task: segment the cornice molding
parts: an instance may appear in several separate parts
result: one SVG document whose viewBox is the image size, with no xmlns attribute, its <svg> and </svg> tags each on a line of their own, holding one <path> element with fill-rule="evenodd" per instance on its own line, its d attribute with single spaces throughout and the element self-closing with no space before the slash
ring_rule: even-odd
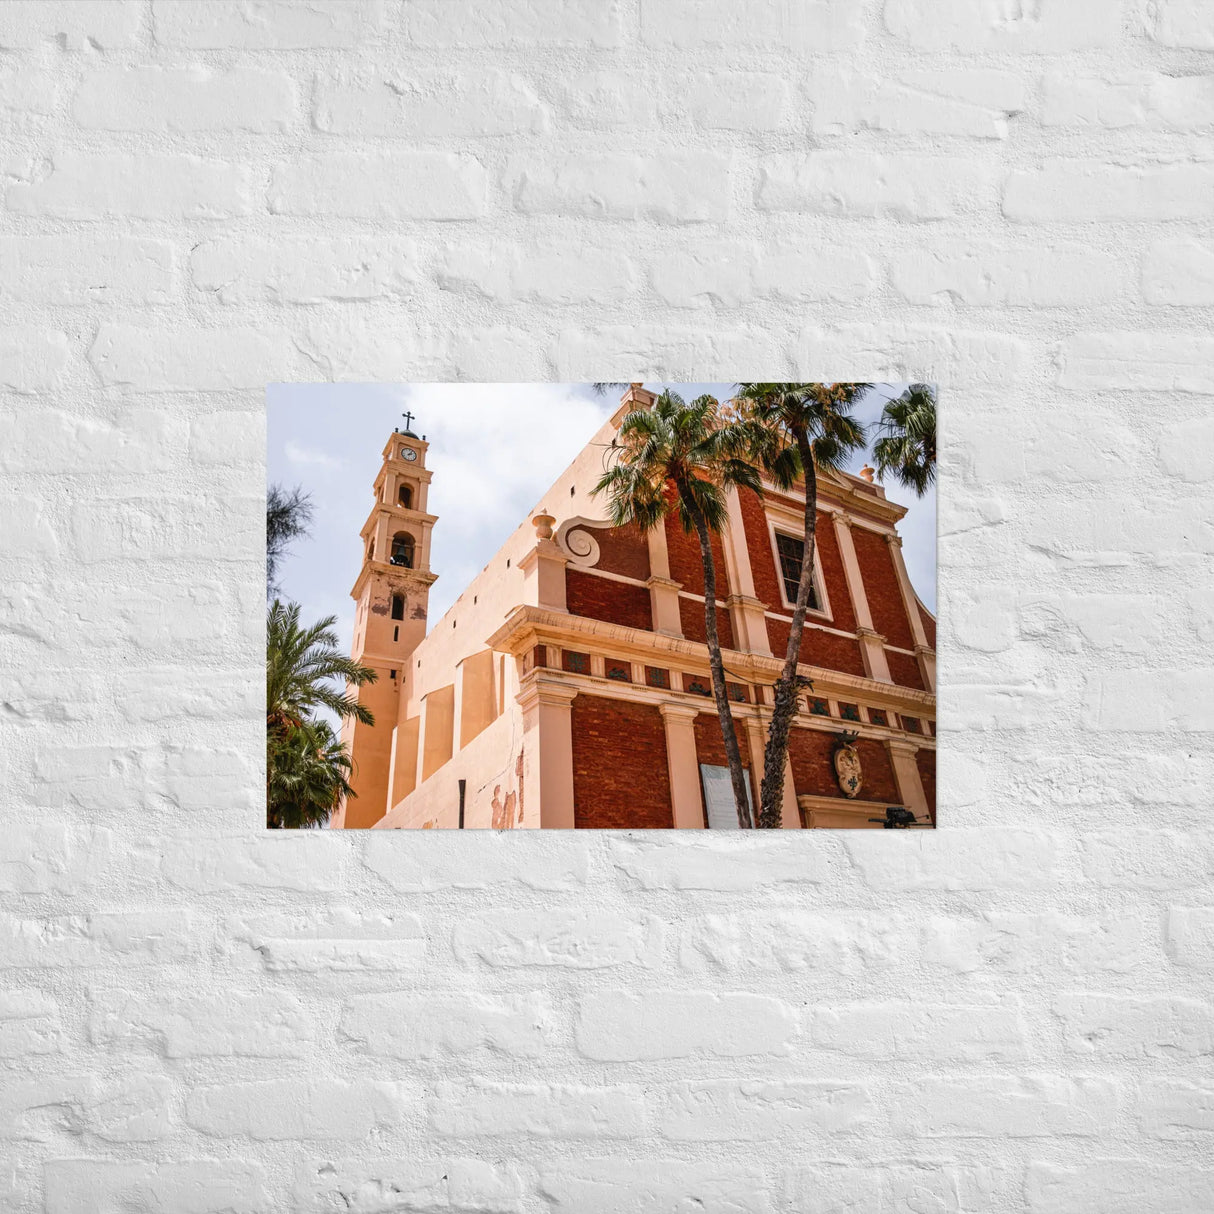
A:
<svg viewBox="0 0 1214 1214">
<path fill-rule="evenodd" d="M 708 650 L 706 644 L 543 608 L 521 605 L 511 611 L 504 622 L 485 642 L 490 648 L 519 657 L 538 644 L 553 644 L 561 648 L 585 648 L 589 640 L 619 656 L 653 665 L 658 654 L 673 662 L 677 659 L 695 673 L 708 673 Z M 923 691 L 802 663 L 797 670 L 814 681 L 816 696 L 829 698 L 832 694 L 900 711 L 904 704 L 911 715 L 934 716 L 935 696 Z M 781 675 L 783 659 L 726 649 L 726 663 L 734 680 L 769 685 Z"/>
</svg>

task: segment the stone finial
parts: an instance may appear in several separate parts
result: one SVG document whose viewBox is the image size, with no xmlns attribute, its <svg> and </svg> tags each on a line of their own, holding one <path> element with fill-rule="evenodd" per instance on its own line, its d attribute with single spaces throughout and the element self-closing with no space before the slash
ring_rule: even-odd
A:
<svg viewBox="0 0 1214 1214">
<path fill-rule="evenodd" d="M 860 477 L 870 484 L 874 482 L 875 469 L 866 463 L 859 473 Z"/>
<path fill-rule="evenodd" d="M 537 538 L 547 540 L 552 539 L 553 535 L 552 525 L 556 520 L 541 507 L 540 512 L 531 520 L 535 526 Z"/>
</svg>

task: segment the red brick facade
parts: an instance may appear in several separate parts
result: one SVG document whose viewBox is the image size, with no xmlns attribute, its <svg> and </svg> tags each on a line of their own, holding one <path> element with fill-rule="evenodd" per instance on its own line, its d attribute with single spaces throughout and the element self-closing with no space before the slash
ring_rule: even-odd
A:
<svg viewBox="0 0 1214 1214">
<path fill-rule="evenodd" d="M 650 577 L 650 569 L 648 540 L 634 523 L 624 527 L 595 529 L 592 533 L 600 548 L 600 558 L 596 567 L 605 571 L 644 581 Z"/>
<path fill-rule="evenodd" d="M 578 827 L 655 827 L 672 825 L 673 815 L 664 722 L 656 706 L 579 692 L 572 704 L 575 822 Z M 648 540 L 636 527 L 595 530 L 601 556 L 594 570 L 571 565 L 565 570 L 569 612 L 641 630 L 653 630 L 651 591 L 640 583 L 650 575 Z M 856 612 L 833 515 L 822 509 L 817 518 L 817 554 L 829 617 L 809 616 L 801 639 L 800 660 L 807 665 L 862 678 L 867 677 Z M 892 679 L 899 687 L 926 690 L 919 660 L 911 652 L 914 642 L 893 554 L 883 534 L 856 521 L 850 532 L 874 628 L 888 639 L 885 653 Z M 839 789 L 832 759 L 839 730 L 897 727 L 898 710 L 881 706 L 881 694 L 835 687 L 814 694 L 855 707 L 850 719 L 818 717 L 827 730 L 793 727 L 789 754 L 795 794 L 847 800 Z M 739 499 L 755 594 L 766 607 L 764 617 L 773 656 L 784 659 L 792 612 L 785 606 L 768 520 L 768 507 L 796 514 L 798 502 L 770 494 L 766 505 L 751 491 L 741 491 Z M 862 735 L 855 743 L 864 770 L 859 802 L 886 805 L 904 804 L 884 740 Z M 671 578 L 691 594 L 702 594 L 703 579 L 698 541 L 671 518 L 665 526 Z M 686 695 L 704 694 L 710 683 L 705 673 L 689 675 L 674 655 L 654 655 L 641 686 Z M 709 698 L 694 724 L 697 763 L 727 766 L 718 720 Z M 732 611 L 724 605 L 731 591 L 721 537 L 712 537 L 718 583 L 718 630 L 723 649 L 733 651 L 736 641 Z M 683 639 L 702 645 L 706 639 L 703 601 L 679 594 L 678 607 Z M 934 752 L 925 748 L 916 756 L 928 804 L 935 806 Z M 761 772 L 752 772 L 746 725 L 736 721 L 739 747 L 757 805 Z M 602 673 L 620 682 L 631 682 L 631 666 L 608 653 Z M 586 675 L 580 656 L 566 654 L 566 672 Z M 650 678 L 650 665 L 674 671 L 672 681 Z M 925 632 L 934 639 L 934 621 L 924 617 Z M 877 715 L 862 719 L 861 704 Z"/>
<path fill-rule="evenodd" d="M 686 638 L 702 643 L 706 643 L 706 631 L 705 604 L 698 600 L 681 597 L 679 601 L 680 617 L 683 634 Z M 728 610 L 722 607 L 717 607 L 718 637 L 723 648 L 734 648 L 734 643 L 732 626 Z"/>
<path fill-rule="evenodd" d="M 790 736 L 789 756 L 795 787 L 798 792 L 827 796 L 843 796 L 838 788 L 833 765 L 834 736 L 827 732 L 805 729 L 794 729 Z"/>
<path fill-rule="evenodd" d="M 906 610 L 889 546 L 884 537 L 864 527 L 855 526 L 852 530 L 853 540 L 861 570 L 874 628 L 885 637 L 889 645 L 911 649 L 914 643 Z"/>
<path fill-rule="evenodd" d="M 833 754 L 837 739 L 833 733 L 804 729 L 794 729 L 790 737 L 789 757 L 797 793 L 843 798 L 835 773 Z M 864 801 L 886 801 L 892 805 L 902 803 L 888 754 L 883 743 L 874 739 L 860 738 L 853 744 L 862 759 L 863 783 L 859 796 Z"/>
<path fill-rule="evenodd" d="M 892 805 L 903 804 L 886 747 L 882 742 L 869 738 L 860 738 L 854 744 L 861 758 L 863 773 L 863 784 L 860 795 L 864 799 L 872 801 L 884 801 Z"/>
<path fill-rule="evenodd" d="M 764 508 L 758 496 L 750 490 L 739 490 L 739 499 L 747 547 L 751 564 L 756 597 L 765 603 L 773 611 L 782 610 L 782 601 L 770 547 L 770 540 Z"/>
<path fill-rule="evenodd" d="M 936 622 L 925 609 L 920 608 L 919 612 L 928 646 L 934 651 L 936 646 Z"/>
<path fill-rule="evenodd" d="M 802 632 L 799 660 L 805 663 L 862 676 L 866 673 L 857 640 L 816 629 L 807 627 Z M 782 659 L 786 656 L 791 624 L 768 618 L 767 623 L 769 642 L 773 654 Z"/>
<path fill-rule="evenodd" d="M 653 626 L 650 593 L 648 588 L 597 576 L 593 573 L 571 566 L 566 569 L 566 592 L 568 609 L 571 613 L 628 627 L 651 631 Z"/>
<path fill-rule="evenodd" d="M 656 706 L 581 694 L 571 704 L 573 755 L 574 816 L 576 828 L 671 828 L 673 823 L 664 723 Z M 638 780 L 638 770 L 643 768 L 644 778 Z"/>
<path fill-rule="evenodd" d="M 682 584 L 682 588 L 690 593 L 703 595 L 704 589 L 703 567 L 698 539 L 695 535 L 684 532 L 676 514 L 666 518 L 665 528 L 671 579 Z M 713 535 L 710 540 L 713 553 L 717 595 L 718 601 L 724 602 L 730 592 L 727 568 L 720 535 Z"/>
<path fill-rule="evenodd" d="M 831 513 L 818 511 L 816 545 L 830 613 L 827 620 L 811 616 L 809 623 L 825 622 L 832 631 L 807 626 L 803 632 L 799 658 L 804 663 L 864 677 L 866 672 L 859 641 L 839 634 L 856 632 L 857 621 Z M 888 644 L 905 650 L 914 644 L 890 548 L 882 535 L 858 524 L 851 532 L 875 629 L 886 637 Z M 785 607 L 764 504 L 754 492 L 741 490 L 739 499 L 756 596 L 768 606 L 767 633 L 773 654 L 782 659 L 786 650 L 792 611 Z M 566 571 L 568 608 L 575 614 L 645 630 L 653 628 L 651 601 L 647 587 L 598 576 L 595 571 L 570 566 Z M 648 541 L 635 525 L 616 529 L 604 528 L 594 531 L 601 553 L 597 569 L 644 581 L 650 574 Z M 703 594 L 703 577 L 698 541 L 671 516 L 665 526 L 671 574 L 690 593 Z M 919 662 L 911 655 L 887 650 L 887 660 L 894 683 L 925 691 Z M 681 597 L 679 603 L 682 632 L 687 639 L 702 643 L 706 640 L 702 603 Z M 718 602 L 724 604 L 731 590 L 720 536 L 712 538 L 718 585 Z M 718 631 L 724 648 L 735 646 L 730 612 L 722 605 L 718 610 Z M 766 500 L 794 513 L 801 507 L 795 499 L 769 493 Z M 930 643 L 934 646 L 935 623 L 922 612 Z"/>
<path fill-rule="evenodd" d="M 885 652 L 891 676 L 895 683 L 920 690 L 925 690 L 917 659 L 911 655 L 891 650 L 887 648 Z"/>
<path fill-rule="evenodd" d="M 765 506 L 753 492 L 744 489 L 739 495 L 755 587 L 756 596 L 767 604 L 770 611 L 791 617 L 791 610 L 785 607 L 772 549 Z M 815 541 L 831 611 L 829 624 L 844 631 L 855 631 L 856 623 L 831 515 L 819 510 L 817 517 Z M 771 500 L 797 512 L 804 513 L 801 504 L 791 499 L 768 495 Z M 789 528 L 789 534 L 801 535 L 797 528 Z"/>
<path fill-rule="evenodd" d="M 916 761 L 933 823 L 935 822 L 936 790 L 936 751 L 921 747 L 916 754 Z"/>
</svg>

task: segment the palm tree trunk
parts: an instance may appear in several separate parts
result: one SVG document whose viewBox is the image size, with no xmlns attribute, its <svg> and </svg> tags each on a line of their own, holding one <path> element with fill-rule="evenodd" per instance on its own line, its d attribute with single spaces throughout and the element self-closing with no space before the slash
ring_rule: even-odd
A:
<svg viewBox="0 0 1214 1214">
<path fill-rule="evenodd" d="M 751 824 L 745 772 L 742 765 L 726 683 L 717 623 L 715 567 L 706 520 L 693 499 L 680 488 L 680 495 L 694 523 L 699 541 L 703 566 L 705 591 L 705 617 L 706 635 L 713 689 L 725 751 L 730 771 L 740 829 L 751 829 Z"/>
<path fill-rule="evenodd" d="M 759 821 L 759 828 L 777 828 L 781 827 L 784 780 L 791 726 L 798 708 L 798 667 L 803 626 L 811 592 L 816 534 L 817 483 L 812 451 L 806 434 L 800 432 L 796 437 L 805 477 L 804 549 L 802 566 L 784 665 L 774 688 L 774 703 L 765 752 Z"/>
</svg>

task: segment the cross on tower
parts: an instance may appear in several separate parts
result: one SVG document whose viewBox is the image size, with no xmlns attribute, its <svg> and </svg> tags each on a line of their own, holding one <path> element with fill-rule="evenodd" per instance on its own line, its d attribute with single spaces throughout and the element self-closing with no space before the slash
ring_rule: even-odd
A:
<svg viewBox="0 0 1214 1214">
<path fill-rule="evenodd" d="M 406 412 L 402 415 L 406 423 L 406 430 L 409 430 L 414 416 L 411 412 Z"/>
</svg>

